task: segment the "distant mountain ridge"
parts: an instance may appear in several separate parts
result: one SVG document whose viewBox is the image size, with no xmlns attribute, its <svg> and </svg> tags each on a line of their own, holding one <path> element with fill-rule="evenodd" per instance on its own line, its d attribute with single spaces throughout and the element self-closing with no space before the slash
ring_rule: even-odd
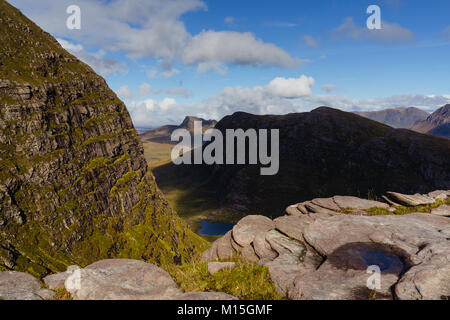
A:
<svg viewBox="0 0 450 320">
<path fill-rule="evenodd" d="M 327 197 L 335 195 L 375 196 L 393 190 L 405 193 L 428 192 L 433 190 L 450 188 L 450 140 L 421 134 L 405 129 L 396 129 L 355 114 L 325 107 L 321 107 L 310 112 L 281 115 L 256 115 L 239 112 L 224 118 L 214 127 L 223 133 L 228 129 L 279 129 L 280 137 L 280 170 L 276 176 L 261 176 L 259 165 L 231 165 L 197 166 L 168 164 L 153 171 L 160 185 L 167 189 L 171 187 L 164 179 L 164 175 L 171 171 L 175 177 L 200 176 L 210 183 L 208 190 L 215 193 L 218 201 L 243 213 L 261 213 L 268 216 L 283 212 L 284 208 L 296 201 L 319 197 Z"/>
<path fill-rule="evenodd" d="M 187 129 L 192 135 L 194 132 L 194 121 L 202 121 L 203 131 L 212 128 L 217 124 L 217 120 L 206 120 L 198 117 L 190 116 L 186 116 L 182 123 L 179 125 L 166 125 L 146 132 L 140 135 L 143 142 L 155 142 L 162 143 L 175 144 L 178 142 L 171 142 L 171 135 L 175 130 L 180 129 Z"/>
<path fill-rule="evenodd" d="M 417 132 L 430 134 L 436 136 L 442 137 L 450 139 L 450 103 L 437 110 L 432 114 L 424 120 L 418 121 L 409 128 Z"/>
<path fill-rule="evenodd" d="M 386 109 L 378 111 L 362 112 L 353 112 L 356 114 L 367 118 L 390 126 L 396 128 L 407 128 L 409 127 L 418 121 L 426 119 L 430 114 L 420 109 L 413 107 L 408 108 L 396 108 Z"/>
</svg>

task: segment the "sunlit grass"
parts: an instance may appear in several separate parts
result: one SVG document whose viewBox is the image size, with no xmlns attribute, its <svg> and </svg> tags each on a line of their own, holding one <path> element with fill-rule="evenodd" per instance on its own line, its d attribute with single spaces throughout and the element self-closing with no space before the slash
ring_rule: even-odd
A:
<svg viewBox="0 0 450 320">
<path fill-rule="evenodd" d="M 195 262 L 178 266 L 169 265 L 166 269 L 183 291 L 188 292 L 224 292 L 232 295 L 242 300 L 278 300 L 282 299 L 276 292 L 275 286 L 270 279 L 269 272 L 267 267 L 250 264 L 241 259 L 236 258 L 231 261 L 236 262 L 236 267 L 232 269 L 225 269 L 211 276 L 207 269 L 207 263 Z"/>
</svg>

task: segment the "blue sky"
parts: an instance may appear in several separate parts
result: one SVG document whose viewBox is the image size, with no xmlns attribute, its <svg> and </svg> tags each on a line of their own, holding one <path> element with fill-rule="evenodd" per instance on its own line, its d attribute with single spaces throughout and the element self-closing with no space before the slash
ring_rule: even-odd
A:
<svg viewBox="0 0 450 320">
<path fill-rule="evenodd" d="M 377 110 L 382 108 L 415 106 L 430 111 L 450 102 L 450 22 L 448 18 L 450 4 L 448 0 L 421 1 L 417 0 L 351 0 L 285 1 L 253 0 L 112 0 L 108 1 L 62 0 L 56 4 L 51 0 L 12 0 L 11 2 L 45 30 L 55 36 L 66 49 L 90 65 L 105 78 L 110 86 L 126 103 L 135 124 L 141 128 L 180 122 L 187 115 L 196 115 L 208 118 L 219 118 L 236 111 L 245 111 L 253 113 L 282 113 L 307 111 L 322 105 L 348 110 Z M 367 15 L 366 10 L 369 5 L 379 5 L 383 29 L 369 31 L 366 26 Z M 66 8 L 74 3 L 81 9 L 81 30 L 71 30 L 66 27 Z"/>
</svg>

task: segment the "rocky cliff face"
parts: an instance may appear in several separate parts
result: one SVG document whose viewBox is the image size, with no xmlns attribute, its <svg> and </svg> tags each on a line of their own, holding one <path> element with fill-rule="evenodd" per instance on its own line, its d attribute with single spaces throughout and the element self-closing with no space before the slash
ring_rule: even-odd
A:
<svg viewBox="0 0 450 320">
<path fill-rule="evenodd" d="M 450 139 L 450 103 L 437 110 L 431 115 L 424 120 L 418 121 L 411 126 L 411 130 L 413 130 L 421 133 L 425 133 L 446 138 Z"/>
<path fill-rule="evenodd" d="M 159 190 L 143 156 L 143 150 L 125 106 L 108 87 L 103 79 L 95 74 L 89 67 L 69 54 L 52 38 L 5 1 L 0 0 L 0 143 L 0 269 L 26 271 L 40 275 L 53 271 L 64 271 L 68 264 L 86 265 L 101 258 L 114 257 L 125 257 L 148 260 L 158 263 L 179 262 L 190 257 L 203 242 L 187 228 L 171 209 Z"/>
</svg>

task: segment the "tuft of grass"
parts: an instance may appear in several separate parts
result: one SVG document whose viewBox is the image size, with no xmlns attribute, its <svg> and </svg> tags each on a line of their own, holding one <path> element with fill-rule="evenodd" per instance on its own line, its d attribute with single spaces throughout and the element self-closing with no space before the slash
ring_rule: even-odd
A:
<svg viewBox="0 0 450 320">
<path fill-rule="evenodd" d="M 55 292 L 55 296 L 54 296 L 53 300 L 61 300 L 59 301 L 68 300 L 73 300 L 73 299 L 70 293 L 64 288 L 59 288 L 52 290 Z"/>
<path fill-rule="evenodd" d="M 236 263 L 236 268 L 223 270 L 213 275 L 210 274 L 207 269 L 207 263 L 197 262 L 193 262 L 179 266 L 170 265 L 165 268 L 182 290 L 186 292 L 224 292 L 232 295 L 242 300 L 281 300 L 282 298 L 276 292 L 275 286 L 270 279 L 269 272 L 267 267 L 250 264 L 239 258 L 230 260 Z"/>
</svg>

